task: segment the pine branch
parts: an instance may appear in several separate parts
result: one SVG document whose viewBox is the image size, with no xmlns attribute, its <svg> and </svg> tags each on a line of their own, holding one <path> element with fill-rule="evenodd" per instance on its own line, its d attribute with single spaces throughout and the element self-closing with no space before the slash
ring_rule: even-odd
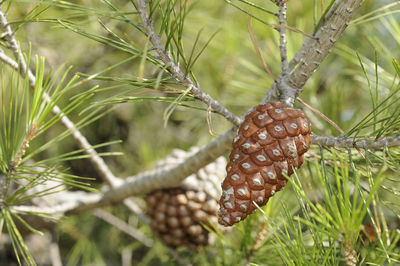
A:
<svg viewBox="0 0 400 266">
<path fill-rule="evenodd" d="M 115 177 L 103 159 L 100 157 L 87 140 L 75 126 L 73 122 L 66 116 L 62 114 L 60 108 L 56 105 L 53 110 L 54 115 L 61 114 L 61 121 L 66 128 L 72 131 L 72 135 L 82 149 L 84 149 L 87 154 L 92 156 L 89 159 L 105 182 L 112 187 L 116 187 L 123 182 L 120 178 Z M 55 207 L 56 208 L 43 208 L 39 206 L 33 206 L 27 209 L 22 206 L 17 206 L 15 210 L 22 212 L 36 212 L 49 214 L 62 213 L 74 208 L 80 200 L 78 198 L 75 203 L 71 198 L 71 204 L 66 203 Z M 142 221 L 146 222 L 147 218 L 142 213 L 139 207 L 130 199 L 128 198 L 124 200 L 124 205 L 134 213 L 140 217 Z M 19 69 L 18 63 L 9 57 L 0 49 L 0 61 L 2 61 L 16 70 Z M 31 87 L 34 87 L 35 82 L 35 77 L 28 68 L 28 73 Z M 89 203 L 92 201 L 87 202 L 87 199 L 92 197 L 84 197 L 81 203 Z M 0 176 L 0 187 L 3 187 L 2 180 L 4 179 Z M 49 101 L 48 95 L 45 95 L 45 100 Z M 2 13 L 0 12 L 0 18 Z M 99 198 L 99 195 L 95 196 Z"/>
<path fill-rule="evenodd" d="M 195 84 L 191 78 L 187 76 L 183 70 L 174 61 L 169 50 L 165 50 L 164 45 L 163 45 L 159 36 L 155 32 L 152 21 L 149 16 L 147 9 L 147 5 L 145 1 L 141 0 L 135 0 L 136 5 L 138 13 L 142 21 L 142 25 L 145 31 L 149 37 L 150 41 L 155 49 L 159 56 L 161 61 L 164 63 L 168 70 L 180 84 L 190 90 L 196 98 L 202 101 L 214 111 L 220 114 L 235 125 L 237 126 L 241 124 L 241 119 L 232 113 L 222 105 L 201 89 L 198 84 Z"/>
<path fill-rule="evenodd" d="M 289 74 L 289 67 L 287 59 L 287 50 L 286 29 L 286 17 L 287 5 L 285 0 L 283 0 L 279 2 L 279 11 L 278 15 L 280 28 L 279 26 L 278 30 L 280 34 L 280 45 L 281 65 L 283 77 L 285 78 L 285 76 Z"/>
<path fill-rule="evenodd" d="M 173 187 L 180 183 L 183 179 L 191 174 L 193 169 L 199 167 L 206 159 L 206 164 L 201 166 L 200 168 L 215 160 L 214 156 L 219 157 L 230 149 L 230 142 L 234 134 L 232 130 L 217 138 L 191 156 L 185 161 L 171 168 L 166 168 L 157 169 L 139 174 L 128 178 L 126 182 L 117 187 L 106 192 L 103 196 L 94 193 L 78 192 L 69 192 L 59 193 L 62 195 L 59 200 L 59 203 L 51 207 L 25 206 L 15 206 L 11 207 L 13 211 L 24 213 L 34 212 L 48 214 L 55 214 L 78 213 L 120 202 L 128 197 L 147 193 L 157 189 L 168 188 Z M 342 148 L 382 149 L 386 147 L 396 147 L 400 146 L 400 136 L 375 140 L 365 139 L 354 141 L 354 138 L 332 137 L 328 137 L 311 135 L 311 144 L 329 147 Z"/>
<path fill-rule="evenodd" d="M 78 144 L 80 148 L 84 150 L 86 154 L 90 155 L 89 159 L 99 174 L 107 184 L 113 188 L 122 183 L 122 180 L 114 176 L 108 166 L 78 129 L 76 128 L 74 123 L 62 112 L 60 108 L 56 105 L 51 112 L 55 115 L 60 115 L 62 124 L 71 131 L 73 137 Z M 1 2 L 0 5 L 0 28 L 3 28 L 5 33 L 5 40 L 10 43 L 10 47 L 19 63 L 10 58 L 0 49 L 0 60 L 4 62 L 16 70 L 20 71 L 21 76 L 28 75 L 29 82 L 31 88 L 35 88 L 36 78 L 28 67 L 11 29 L 6 19 L 5 15 L 1 10 Z M 100 195 L 92 193 L 85 193 L 79 192 L 72 195 L 78 195 L 77 199 L 73 201 L 73 197 L 68 197 L 67 201 L 60 205 L 55 205 L 50 208 L 37 206 L 15 206 L 14 211 L 18 212 L 33 213 L 45 213 L 47 214 L 64 213 L 69 210 L 80 204 L 89 204 L 92 202 L 96 202 Z M 131 211 L 137 215 L 145 224 L 149 223 L 147 218 L 131 198 L 125 198 L 123 201 L 124 205 Z M 168 248 L 169 251 L 176 260 L 182 265 L 187 265 L 187 263 L 182 260 L 172 249 Z M 44 100 L 49 103 L 51 98 L 44 92 Z M 0 187 L 3 187 L 4 178 L 0 175 Z M 25 150 L 27 145 L 23 145 L 24 148 L 21 153 L 21 158 Z M 70 193 L 66 192 L 63 195 Z M 1 195 L 1 200 L 3 195 Z"/>
<path fill-rule="evenodd" d="M 68 209 L 72 213 L 80 212 L 103 206 L 120 201 L 130 196 L 146 193 L 157 189 L 170 187 L 175 185 L 187 177 L 225 153 L 231 149 L 231 141 L 238 127 L 233 127 L 220 136 L 216 138 L 182 163 L 172 168 L 151 171 L 142 173 L 130 178 L 119 186 L 106 192 L 103 197 L 89 204 L 84 203 L 75 205 L 76 208 Z M 361 0 L 355 0 L 351 1 L 338 1 L 331 9 L 325 20 L 321 24 L 320 29 L 316 34 L 317 40 L 311 39 L 307 39 L 298 54 L 305 54 L 306 52 L 317 48 L 321 55 L 314 60 L 306 55 L 300 66 L 294 69 L 290 76 L 291 77 L 303 76 L 304 66 L 308 66 L 313 69 L 303 80 L 305 82 L 316 68 L 317 64 L 312 65 L 311 63 L 319 59 L 319 64 L 329 52 L 334 43 L 329 40 L 333 39 L 337 40 L 344 29 L 348 24 L 352 15 L 360 5 Z M 146 16 L 147 12 L 145 2 L 137 0 L 139 13 L 143 16 L 146 22 L 145 28 L 152 29 L 150 19 Z M 279 99 L 276 81 L 261 102 L 266 102 Z M 154 31 L 150 31 L 152 40 L 161 52 L 160 56 L 167 56 L 168 54 L 163 48 L 159 42 L 159 38 L 154 33 Z M 325 140 L 325 144 L 329 144 L 333 138 L 325 137 L 318 137 L 314 136 L 312 143 L 318 145 Z M 347 140 L 345 141 L 335 141 L 335 147 L 340 147 L 339 143 L 346 143 L 344 147 L 348 147 L 353 140 Z M 344 20 L 334 18 L 338 13 Z M 338 11 L 346 12 L 346 16 L 340 15 Z M 170 62 L 171 57 L 165 57 L 166 62 Z M 332 29 L 332 22 L 337 26 Z M 278 78 L 283 77 L 281 73 Z M 299 93 L 301 91 L 295 90 Z"/>
<path fill-rule="evenodd" d="M 352 1 L 336 1 L 324 19 L 323 23 L 316 33 L 317 40 L 311 39 L 307 39 L 303 45 L 301 58 L 296 68 L 292 73 L 289 81 L 293 86 L 299 90 L 301 90 L 308 79 L 315 71 L 320 64 L 330 52 L 334 45 L 348 25 L 356 10 L 361 6 L 362 0 L 354 0 Z"/>
<path fill-rule="evenodd" d="M 9 206 L 10 210 L 14 213 L 20 213 L 25 214 L 36 213 L 48 215 L 52 215 L 52 218 L 57 219 L 61 218 L 62 215 L 70 210 L 77 208 L 81 205 L 91 205 L 101 200 L 101 195 L 96 193 L 91 193 L 79 191 L 73 192 L 65 191 L 57 194 L 57 202 L 52 206 L 43 206 L 27 205 Z"/>
<path fill-rule="evenodd" d="M 381 149 L 387 147 L 396 147 L 400 146 L 400 136 L 383 138 L 381 139 L 358 139 L 339 137 L 330 137 L 311 135 L 311 144 L 318 145 L 327 147 L 346 148 L 352 148 L 375 149 Z"/>
<path fill-rule="evenodd" d="M 69 206 L 64 205 L 63 210 L 65 212 L 75 213 L 107 205 L 112 203 L 119 202 L 130 196 L 146 193 L 157 189 L 171 187 L 181 182 L 184 178 L 197 171 L 223 154 L 227 152 L 230 148 L 230 143 L 235 133 L 236 127 L 233 127 L 222 135 L 216 138 L 193 155 L 189 157 L 186 161 L 168 169 L 158 169 L 151 171 L 142 173 L 130 178 L 119 186 L 106 192 L 103 197 L 99 196 L 98 197 L 90 196 L 79 202 L 74 203 L 71 201 Z M 353 147 L 373 149 L 396 146 L 400 146 L 400 137 L 388 138 L 373 140 L 368 139 L 355 141 L 351 138 L 333 137 L 325 137 L 312 135 L 312 144 L 332 147 L 355 148 Z M 318 41 L 306 40 L 301 51 L 308 51 L 318 43 L 326 44 L 331 47 L 332 42 L 328 39 L 338 38 L 339 24 L 336 30 L 331 30 L 332 15 L 328 15 L 326 20 L 323 21 L 320 28 L 326 30 L 317 31 Z M 339 10 L 343 10 L 348 13 L 353 13 L 355 9 L 351 12 L 347 9 L 351 7 L 359 7 L 360 1 L 355 0 L 346 2 L 340 1 L 332 7 L 331 11 L 334 15 Z M 263 101 L 277 100 L 277 91 L 275 83 L 271 89 L 263 99 Z M 351 17 L 346 15 L 346 21 L 340 21 L 342 32 Z M 291 76 L 298 76 L 303 69 L 298 67 L 293 70 Z M 322 49 L 326 56 L 330 48 Z M 303 66 L 306 61 L 301 60 Z M 323 57 L 318 59 L 322 61 Z M 24 206 L 25 209 L 29 206 Z"/>
<path fill-rule="evenodd" d="M 296 54 L 289 64 L 289 68 L 291 72 L 288 82 L 288 86 L 284 87 L 285 94 L 292 99 L 291 102 L 300 94 L 306 82 L 311 76 L 329 53 L 340 36 L 348 25 L 352 17 L 362 3 L 362 0 L 357 0 L 341 1 L 337 0 L 333 5 L 321 23 L 320 26 L 315 34 L 316 39 L 307 38 L 303 44 L 302 47 Z M 276 81 L 261 102 L 265 103 L 270 100 L 279 100 L 280 94 Z M 278 76 L 277 80 L 281 79 L 284 73 L 282 73 Z"/>
<path fill-rule="evenodd" d="M 231 141 L 235 134 L 235 128 L 233 128 L 224 134 L 215 139 L 195 153 L 187 158 L 185 161 L 170 168 L 163 168 L 141 173 L 135 176 L 130 177 L 122 184 L 116 188 L 105 192 L 101 200 L 90 205 L 83 204 L 78 208 L 71 210 L 72 213 L 86 211 L 84 210 L 100 207 L 119 202 L 124 199 L 130 196 L 144 194 L 153 191 L 157 189 L 168 188 L 176 186 L 184 179 L 215 160 L 220 156 L 227 152 L 231 147 Z"/>
<path fill-rule="evenodd" d="M 62 111 L 57 105 L 53 108 L 52 113 L 61 117 L 61 122 L 65 127 L 71 131 L 72 136 L 78 144 L 81 149 L 84 149 L 86 154 L 91 155 L 89 159 L 97 171 L 104 180 L 111 185 L 120 183 L 103 160 L 92 147 L 86 138 L 75 126 L 75 125 Z M 0 51 L 0 60 L 1 60 L 16 70 L 20 71 L 21 76 L 29 75 L 28 76 L 31 89 L 35 87 L 36 79 L 34 75 L 27 65 L 27 64 L 15 38 L 11 28 L 6 18 L 6 16 L 0 9 L 0 27 L 4 33 L 4 38 L 10 45 L 9 49 L 13 52 L 14 56 L 18 61 L 18 63 L 9 57 L 2 51 Z M 43 97 L 46 102 L 50 103 L 50 97 L 45 93 Z"/>
<path fill-rule="evenodd" d="M 276 79 L 275 83 L 277 84 L 278 89 L 280 93 L 280 101 L 293 107 L 294 99 L 290 94 L 286 93 L 292 90 L 288 87 L 289 71 L 289 67 L 287 57 L 287 49 L 286 30 L 286 26 L 287 22 L 286 19 L 286 15 L 287 7 L 286 0 L 280 0 L 276 1 L 279 8 L 278 18 L 280 27 L 276 29 L 280 32 L 280 43 L 279 48 L 280 46 L 281 68 L 281 72 L 280 76 Z"/>
<path fill-rule="evenodd" d="M 157 170 L 140 174 L 115 190 L 107 192 L 104 196 L 104 201 L 118 201 L 129 195 L 148 192 L 152 190 L 164 187 L 165 185 L 170 186 L 179 182 L 189 175 L 197 171 L 230 149 L 230 143 L 236 129 L 235 126 L 228 131 L 208 144 L 186 161 L 169 170 L 161 172 Z M 337 40 L 349 22 L 353 14 L 360 5 L 362 0 L 355 0 L 351 1 L 339 1 L 332 8 L 326 19 L 321 24 L 320 30 L 316 34 L 317 40 L 311 39 L 307 39 L 301 50 L 308 51 L 318 47 L 322 52 L 318 60 L 322 61 L 329 52 L 334 43 L 330 41 L 334 38 Z M 277 100 L 277 93 L 276 82 L 263 99 L 263 101 Z M 147 14 L 145 3 L 143 1 L 137 0 L 138 10 L 142 18 L 146 19 L 143 14 Z M 299 76 L 304 68 L 297 68 L 291 73 L 290 77 L 295 76 Z M 318 63 L 304 80 L 304 82 L 309 78 L 319 64 Z M 154 34 L 149 37 L 154 38 L 156 43 L 160 39 L 155 37 L 154 31 L 149 31 Z M 147 26 L 144 28 L 151 27 L 151 21 L 147 18 Z M 165 50 L 161 46 L 155 45 L 161 52 Z M 307 55 L 304 60 L 313 61 Z M 346 12 L 346 16 L 342 16 L 339 12 Z M 332 23 L 336 23 L 337 27 L 332 27 Z M 339 18 L 331 18 L 337 16 L 338 13 Z M 279 77 L 282 78 L 282 72 Z"/>
</svg>

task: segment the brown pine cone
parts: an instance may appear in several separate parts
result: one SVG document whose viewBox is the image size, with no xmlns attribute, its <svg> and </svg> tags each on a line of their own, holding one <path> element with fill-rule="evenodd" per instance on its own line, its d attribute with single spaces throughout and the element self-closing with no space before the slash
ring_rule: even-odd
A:
<svg viewBox="0 0 400 266">
<path fill-rule="evenodd" d="M 209 244 L 209 232 L 204 228 L 202 224 L 210 226 L 210 222 L 215 225 L 217 222 L 216 213 L 218 208 L 218 204 L 216 200 L 211 198 L 204 192 L 186 191 L 179 188 L 159 190 L 150 194 L 146 198 L 146 202 L 148 206 L 147 213 L 152 217 L 151 227 L 166 244 L 173 247 L 186 246 L 193 248 Z"/>
<path fill-rule="evenodd" d="M 209 244 L 212 240 L 212 236 L 203 226 L 203 224 L 211 227 L 218 224 L 216 215 L 218 208 L 218 199 L 220 194 L 219 185 L 224 175 L 226 163 L 225 158 L 221 157 L 212 163 L 201 169 L 196 173 L 186 178 L 180 185 L 175 188 L 158 190 L 151 193 L 146 196 L 147 210 L 148 215 L 152 218 L 151 227 L 156 234 L 168 245 L 173 247 L 186 246 L 194 248 Z M 162 168 L 172 167 L 181 162 L 198 150 L 193 147 L 188 153 L 180 150 L 174 150 L 172 155 L 157 164 L 157 167 Z"/>
<path fill-rule="evenodd" d="M 260 207 L 265 205 L 270 197 L 285 186 L 287 181 L 282 173 L 290 176 L 293 172 L 293 168 L 299 168 L 304 162 L 303 154 L 309 150 L 311 126 L 302 111 L 294 109 L 287 105 L 279 102 L 271 102 L 259 105 L 254 110 L 246 116 L 238 131 L 238 134 L 233 141 L 233 149 L 230 155 L 230 161 L 226 167 L 227 175 L 222 184 L 223 192 L 220 201 L 219 217 L 218 222 L 225 226 L 231 226 L 235 223 L 239 222 L 255 211 L 257 207 L 254 202 Z"/>
</svg>

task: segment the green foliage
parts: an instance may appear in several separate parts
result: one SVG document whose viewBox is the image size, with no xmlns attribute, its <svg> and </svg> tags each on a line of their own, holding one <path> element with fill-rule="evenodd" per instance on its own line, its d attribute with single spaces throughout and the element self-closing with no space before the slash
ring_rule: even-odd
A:
<svg viewBox="0 0 400 266">
<path fill-rule="evenodd" d="M 21 235 L 13 220 L 12 216 L 12 212 L 11 212 L 5 208 L 2 208 L 1 213 L 0 219 L 1 223 L 6 225 L 7 231 L 11 240 L 12 244 L 17 260 L 19 264 L 22 264 L 22 262 L 26 263 L 28 265 L 36 265 L 36 264 L 33 258 L 28 249 L 27 245 L 25 244 Z M 22 257 L 22 261 L 21 259 L 20 257 Z"/>
<path fill-rule="evenodd" d="M 83 151 L 79 150 L 43 160 L 31 161 L 38 154 L 55 145 L 61 140 L 71 134 L 71 131 L 65 131 L 35 150 L 29 149 L 30 144 L 38 137 L 43 134 L 62 119 L 62 115 L 69 114 L 90 98 L 90 94 L 86 93 L 75 97 L 55 114 L 51 114 L 55 106 L 60 104 L 61 100 L 69 90 L 79 85 L 77 75 L 67 80 L 70 69 L 59 68 L 54 74 L 51 70 L 45 75 L 45 61 L 36 57 L 35 64 L 35 75 L 34 86 L 31 91 L 29 76 L 20 77 L 16 71 L 2 65 L 2 83 L 0 89 L 2 105 L 0 112 L 1 133 L 0 138 L 0 190 L 1 228 L 7 230 L 19 264 L 25 263 L 29 265 L 36 264 L 25 243 L 20 232 L 22 226 L 34 233 L 42 234 L 26 221 L 13 207 L 31 202 L 35 199 L 44 197 L 72 186 L 78 188 L 91 191 L 97 191 L 88 186 L 87 180 L 70 173 L 59 163 L 68 160 L 87 158 L 88 156 L 81 155 Z M 30 215 L 51 219 L 53 218 L 39 211 L 29 211 Z M 97 112 L 92 112 L 77 124 L 80 126 L 95 116 Z M 110 152 L 103 155 L 116 155 Z M 29 56 L 26 64 L 30 64 Z M 98 145 L 98 148 L 107 144 Z"/>
<path fill-rule="evenodd" d="M 47 74 L 43 59 L 35 61 L 36 87 L 30 92 L 28 78 L 18 78 L 17 72 L 7 72 L 2 81 L 0 171 L 11 181 L 24 185 L 2 200 L 10 207 L 1 209 L 0 225 L 10 236 L 19 262 L 34 263 L 14 221 L 19 221 L 32 232 L 37 230 L 12 210 L 12 206 L 64 189 L 61 184 L 87 190 L 88 179 L 76 179 L 81 175 L 97 177 L 87 166 L 75 166 L 71 160 L 84 159 L 83 150 L 71 148 L 72 140 L 65 138 L 71 133 L 58 124 L 60 117 L 49 115 L 54 104 L 64 106 L 63 111 L 80 121 L 76 125 L 95 143 L 105 143 L 94 146 L 103 155 L 115 155 L 124 152 L 124 156 L 106 159 L 118 176 L 128 176 L 151 168 L 155 161 L 177 147 L 185 149 L 208 142 L 212 137 L 208 134 L 207 109 L 171 73 L 171 69 L 160 58 L 152 46 L 132 1 L 18 1 L 19 6 L 11 3 L 10 15 L 14 18 L 11 23 L 21 41 L 34 36 L 33 53 L 44 54 L 53 66 L 74 63 L 75 68 L 60 68 Z M 312 147 L 304 165 L 290 178 L 287 186 L 270 200 L 267 205 L 228 232 L 217 230 L 215 244 L 196 251 L 183 248 L 177 250 L 178 256 L 196 265 L 344 265 L 344 247 L 351 247 L 356 253 L 360 264 L 400 264 L 400 225 L 399 148 L 347 150 Z M 275 1 L 213 1 L 158 0 L 149 2 L 148 12 L 165 49 L 169 51 L 174 63 L 205 91 L 237 115 L 259 102 L 274 80 L 265 73 L 248 35 L 247 20 L 253 18 L 253 30 L 262 55 L 276 77 L 280 70 L 278 35 L 270 26 L 277 23 Z M 343 129 L 346 137 L 374 139 L 397 136 L 400 124 L 399 91 L 400 68 L 397 51 L 400 44 L 399 3 L 366 3 L 339 41 L 332 52 L 305 86 L 301 98 L 329 117 Z M 129 238 L 115 228 L 88 215 L 77 215 L 61 221 L 57 231 L 61 252 L 67 264 L 119 264 L 124 250 L 131 252 L 133 265 L 176 265 L 167 248 L 156 239 L 153 247 L 149 248 Z M 315 32 L 326 13 L 335 1 L 289 1 L 288 25 L 309 33 Z M 36 149 L 27 149 L 15 171 L 10 166 L 34 124 L 40 135 L 32 144 Z M 112 212 L 149 236 L 154 234 L 135 215 L 122 208 L 113 207 Z M 313 132 L 318 135 L 335 136 L 337 131 L 321 118 L 312 118 Z M 306 38 L 299 33 L 288 31 L 288 54 L 291 59 Z M 211 125 L 214 131 L 221 133 L 232 126 L 219 117 L 213 115 Z M 59 185 L 31 194 L 27 193 L 47 180 L 55 180 Z M 43 93 L 49 94 L 49 104 L 42 100 Z M 28 159 L 35 159 L 34 163 L 27 165 Z M 366 228 L 374 228 L 372 234 Z"/>
</svg>

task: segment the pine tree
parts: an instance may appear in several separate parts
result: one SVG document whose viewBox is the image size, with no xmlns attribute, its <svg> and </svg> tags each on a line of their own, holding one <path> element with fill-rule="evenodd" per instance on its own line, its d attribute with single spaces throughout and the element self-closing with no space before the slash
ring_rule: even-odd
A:
<svg viewBox="0 0 400 266">
<path fill-rule="evenodd" d="M 18 1 L 2 1 L 0 13 L 1 108 L 0 113 L 0 264 L 76 264 L 207 265 L 321 265 L 400 264 L 400 189 L 399 182 L 400 68 L 397 49 L 400 42 L 399 3 L 391 1 L 336 0 L 332 1 L 249 1 L 245 0 L 207 1 L 172 0 L 90 1 Z M 288 163 L 288 171 L 280 171 L 280 187 L 260 203 L 248 202 L 255 213 L 242 218 L 231 229 L 221 228 L 209 212 L 216 212 L 209 193 L 215 190 L 223 205 L 228 188 L 221 185 L 224 174 L 217 168 L 228 158 L 237 130 L 242 135 L 245 125 L 241 123 L 256 105 L 277 102 L 302 110 L 312 126 L 311 144 L 302 164 Z M 161 233 L 154 231 L 156 221 L 165 221 L 174 229 L 177 221 L 185 226 L 186 238 L 199 232 L 208 239 L 199 247 L 167 245 Z M 149 203 L 151 218 L 144 213 L 149 195 L 159 195 Z M 39 251 L 46 236 L 50 246 Z M 284 123 L 274 117 L 273 127 Z M 286 152 L 279 162 L 289 160 Z M 34 235 L 42 235 L 38 240 L 32 240 Z M 164 198 L 160 191 L 169 191 Z"/>
</svg>

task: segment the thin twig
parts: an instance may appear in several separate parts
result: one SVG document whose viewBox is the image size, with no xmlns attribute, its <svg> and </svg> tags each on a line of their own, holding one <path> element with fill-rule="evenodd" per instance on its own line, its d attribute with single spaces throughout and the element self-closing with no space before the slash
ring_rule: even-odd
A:
<svg viewBox="0 0 400 266">
<path fill-rule="evenodd" d="M 167 248 L 169 252 L 172 256 L 180 265 L 185 266 L 191 266 L 193 265 L 187 262 L 183 259 L 180 256 L 174 249 L 170 247 L 165 247 Z"/>
<path fill-rule="evenodd" d="M 299 101 L 305 106 L 312 111 L 316 113 L 331 125 L 335 128 L 342 134 L 344 134 L 344 131 L 335 123 L 318 110 L 312 107 L 305 102 L 299 97 L 297 97 L 298 102 Z M 368 162 L 372 164 L 369 159 L 365 156 L 365 154 L 359 147 L 355 147 L 355 148 L 360 154 L 364 159 L 368 160 Z"/>
<path fill-rule="evenodd" d="M 97 153 L 92 146 L 76 127 L 72 121 L 62 112 L 60 108 L 57 105 L 53 107 L 52 114 L 61 116 L 61 123 L 71 131 L 73 137 L 77 142 L 80 148 L 84 149 L 85 153 L 91 155 L 89 159 L 101 177 L 113 188 L 122 182 L 119 178 L 116 178 L 102 158 Z M 35 88 L 36 78 L 28 67 L 11 29 L 7 21 L 4 13 L 0 10 L 0 27 L 4 28 L 4 32 L 6 33 L 5 38 L 10 44 L 10 48 L 13 52 L 16 59 L 18 59 L 19 64 L 10 58 L 1 51 L 0 52 L 0 59 L 15 69 L 20 71 L 22 76 L 28 75 L 31 87 Z M 127 199 L 123 202 L 129 209 L 139 215 L 143 221 L 146 221 L 146 217 L 139 212 L 140 208 L 136 207 L 132 200 Z M 44 92 L 44 98 L 48 103 L 50 100 L 49 96 Z"/>
<path fill-rule="evenodd" d="M 93 205 L 97 202 L 101 201 L 101 195 L 96 193 L 90 193 L 79 191 L 73 192 L 65 191 L 67 192 L 58 193 L 57 203 L 51 206 L 22 205 L 10 206 L 10 210 L 14 213 L 28 214 L 35 213 L 51 215 L 53 219 L 59 219 L 67 212 L 75 209 L 82 205 Z"/>
<path fill-rule="evenodd" d="M 143 224 L 149 225 L 150 223 L 149 219 L 147 217 L 143 212 L 141 208 L 136 204 L 133 198 L 128 198 L 123 201 L 123 202 L 126 207 L 133 213 L 136 214 Z"/>
<path fill-rule="evenodd" d="M 121 265 L 124 266 L 129 266 L 133 265 L 132 262 L 132 248 L 130 246 L 126 246 L 128 247 L 123 248 L 121 252 Z"/>
<path fill-rule="evenodd" d="M 262 63 L 264 69 L 267 74 L 273 79 L 274 79 L 274 74 L 273 76 L 272 72 L 266 63 L 262 56 L 256 41 L 252 28 L 252 19 L 249 15 L 248 17 L 247 20 L 247 26 L 250 37 L 254 48 L 259 58 Z"/>
<path fill-rule="evenodd" d="M 299 97 L 297 97 L 297 100 L 306 107 L 315 113 L 331 125 L 336 129 L 342 134 L 344 134 L 344 131 L 335 123 L 321 112 L 318 110 L 309 105 Z"/>
<path fill-rule="evenodd" d="M 222 105 L 210 96 L 200 89 L 199 85 L 194 83 L 192 79 L 185 74 L 185 73 L 173 59 L 171 55 L 170 51 L 166 50 L 163 45 L 160 38 L 156 33 L 154 29 L 152 21 L 148 14 L 147 9 L 147 2 L 143 0 L 133 0 L 136 4 L 137 10 L 140 17 L 142 21 L 143 28 L 149 37 L 154 49 L 158 54 L 160 59 L 171 73 L 178 81 L 180 84 L 190 90 L 190 91 L 195 97 L 203 102 L 208 106 L 212 108 L 212 111 L 219 113 L 229 121 L 231 121 L 234 125 L 239 126 L 241 122 L 241 119 L 232 113 Z"/>
<path fill-rule="evenodd" d="M 313 132 L 316 128 L 322 135 L 329 135 L 330 133 L 330 132 L 323 123 L 319 120 L 320 118 L 315 115 L 310 109 L 306 108 L 304 108 L 303 111 L 308 120 L 311 122 Z"/>
<path fill-rule="evenodd" d="M 285 0 L 280 0 L 278 5 L 279 7 L 279 14 L 278 12 L 279 24 L 281 26 L 277 28 L 280 34 L 280 43 L 279 48 L 280 46 L 281 64 L 282 74 L 285 79 L 289 74 L 289 67 L 287 59 L 287 49 L 286 28 L 286 17 L 287 5 Z"/>
<path fill-rule="evenodd" d="M 97 217 L 103 220 L 127 234 L 133 238 L 139 241 L 144 245 L 148 247 L 152 247 L 154 243 L 154 241 L 150 238 L 145 235 L 135 228 L 131 226 L 124 221 L 115 216 L 108 212 L 101 209 L 97 209 L 93 211 L 93 214 Z"/>
<path fill-rule="evenodd" d="M 49 250 L 49 254 L 52 265 L 53 266 L 61 266 L 63 265 L 62 260 L 60 253 L 59 245 L 58 244 L 55 237 L 54 236 L 54 232 L 52 238 L 52 242 L 50 245 Z"/>
<path fill-rule="evenodd" d="M 211 110 L 212 112 L 210 105 L 207 109 L 206 116 L 207 123 L 209 132 L 211 136 L 215 137 L 218 136 L 213 129 L 212 125 Z"/>
<path fill-rule="evenodd" d="M 72 121 L 70 121 L 65 115 L 60 119 L 67 128 L 72 130 L 74 139 L 76 140 L 81 148 L 84 148 L 86 153 L 92 155 L 89 159 L 94 165 L 100 175 L 111 187 L 115 187 L 123 182 L 118 178 L 116 178 L 100 156 L 98 156 L 96 151 L 92 148 L 86 148 L 91 147 L 90 143 L 86 139 L 75 127 Z M 24 208 L 16 208 L 16 211 L 26 212 L 24 211 L 47 213 L 51 214 L 56 213 L 63 213 L 67 210 L 73 208 L 74 204 L 70 205 L 71 204 L 66 203 L 55 208 L 45 209 L 38 207 L 32 209 L 24 210 Z M 141 219 L 144 224 L 149 224 L 147 217 L 143 214 L 140 208 L 136 205 L 132 199 L 126 198 L 123 203 L 126 207 L 131 211 L 137 215 Z M 18 63 L 4 54 L 4 52 L 0 50 L 0 61 L 4 62 L 13 68 L 17 70 L 18 68 Z M 35 82 L 35 78 L 31 71 L 28 68 L 29 78 L 34 87 Z M 58 106 L 53 109 L 53 114 L 62 114 Z M 95 198 L 101 195 L 94 195 Z M 83 200 L 82 203 L 87 202 Z"/>
<path fill-rule="evenodd" d="M 295 98 L 292 92 L 294 90 L 288 85 L 289 75 L 289 66 L 287 58 L 287 50 L 286 27 L 286 15 L 287 7 L 286 0 L 278 0 L 277 2 L 279 9 L 278 18 L 280 27 L 275 27 L 278 31 L 280 36 L 279 43 L 281 62 L 281 73 L 275 82 L 280 94 L 280 101 L 293 107 L 294 100 Z"/>
<path fill-rule="evenodd" d="M 382 235 L 382 229 L 380 223 L 379 217 L 378 214 L 376 198 L 374 197 L 373 196 L 372 203 L 373 209 L 375 222 L 376 224 L 377 234 L 380 238 Z"/>
<path fill-rule="evenodd" d="M 271 27 L 275 29 L 284 28 L 293 32 L 299 33 L 300 34 L 308 38 L 312 39 L 316 39 L 318 38 L 314 36 L 304 32 L 296 28 L 286 25 L 273 24 L 269 24 Z"/>
</svg>

